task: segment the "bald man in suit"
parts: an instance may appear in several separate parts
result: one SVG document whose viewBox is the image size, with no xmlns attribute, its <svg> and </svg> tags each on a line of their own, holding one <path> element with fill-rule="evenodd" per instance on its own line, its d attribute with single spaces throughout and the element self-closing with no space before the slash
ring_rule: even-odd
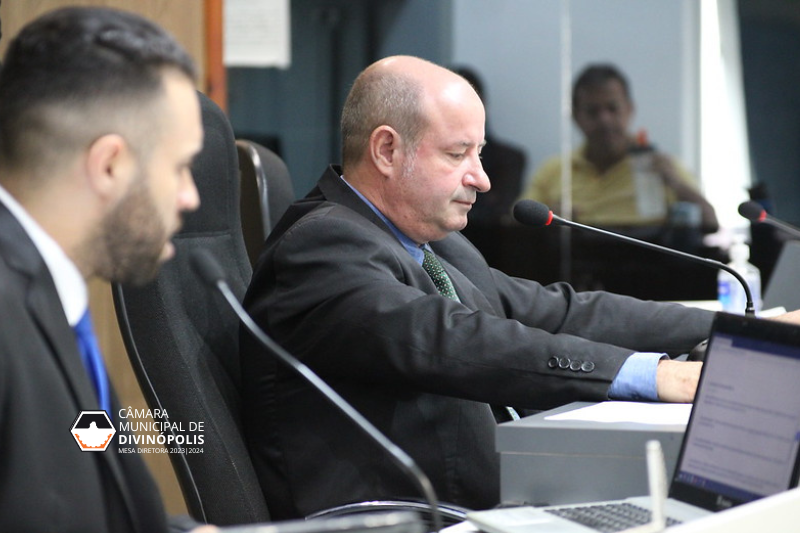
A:
<svg viewBox="0 0 800 533">
<path fill-rule="evenodd" d="M 578 400 L 639 399 L 692 402 L 701 363 L 675 361 L 667 357 L 686 353 L 706 336 L 714 314 L 673 304 L 646 302 L 607 293 L 577 293 L 565 282 L 546 286 L 495 271 L 460 233 L 477 196 L 492 187 L 479 156 L 485 142 L 485 112 L 480 98 L 464 77 L 420 58 L 397 56 L 377 61 L 357 77 L 342 114 L 343 166 L 329 166 L 312 192 L 294 204 L 270 234 L 244 302 L 258 323 L 326 380 L 392 440 L 411 455 L 430 478 L 442 500 L 472 508 L 488 508 L 499 502 L 499 459 L 494 449 L 495 418 L 490 406 L 546 407 Z M 418 497 L 417 491 L 391 461 L 312 389 L 245 334 L 241 338 L 245 430 L 262 486 L 276 518 L 298 517 L 335 505 L 368 499 Z"/>
</svg>

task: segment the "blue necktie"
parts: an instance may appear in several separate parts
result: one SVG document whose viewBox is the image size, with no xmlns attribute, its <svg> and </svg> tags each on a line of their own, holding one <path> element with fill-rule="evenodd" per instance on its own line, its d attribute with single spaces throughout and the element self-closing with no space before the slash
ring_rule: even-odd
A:
<svg viewBox="0 0 800 533">
<path fill-rule="evenodd" d="M 104 410 L 111 416 L 110 396 L 109 383 L 104 363 L 94 331 L 90 315 L 88 308 L 78 323 L 73 327 L 84 365 L 95 388 L 100 404 L 100 408 Z"/>
</svg>

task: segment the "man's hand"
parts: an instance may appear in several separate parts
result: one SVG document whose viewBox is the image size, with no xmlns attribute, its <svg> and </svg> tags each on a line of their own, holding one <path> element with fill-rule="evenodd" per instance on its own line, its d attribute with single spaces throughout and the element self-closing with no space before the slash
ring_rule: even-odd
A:
<svg viewBox="0 0 800 533">
<path fill-rule="evenodd" d="M 797 310 L 789 312 L 773 317 L 772 319 L 783 322 L 792 323 L 790 324 L 800 325 L 800 310 Z"/>
<path fill-rule="evenodd" d="M 709 233 L 717 232 L 719 226 L 714 209 L 701 193 L 682 179 L 678 170 L 672 159 L 662 152 L 655 152 L 652 157 L 653 164 L 653 168 L 660 176 L 665 186 L 674 192 L 678 200 L 695 204 L 699 206 L 701 213 L 701 227 L 704 232 Z"/>
<path fill-rule="evenodd" d="M 676 361 L 664 359 L 658 362 L 656 380 L 657 393 L 660 401 L 678 403 L 689 403 L 693 402 L 698 384 L 702 366 L 702 362 L 690 362 Z"/>
</svg>

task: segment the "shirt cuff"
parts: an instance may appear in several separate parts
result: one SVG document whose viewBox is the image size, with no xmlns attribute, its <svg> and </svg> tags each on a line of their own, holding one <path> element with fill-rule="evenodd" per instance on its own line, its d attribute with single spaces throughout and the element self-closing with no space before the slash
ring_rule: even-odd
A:
<svg viewBox="0 0 800 533">
<path fill-rule="evenodd" d="M 661 359 L 668 358 L 667 354 L 651 353 L 634 353 L 625 361 L 611 385 L 608 394 L 610 399 L 629 400 L 637 400 L 658 401 L 656 382 L 656 371 L 658 363 Z"/>
</svg>

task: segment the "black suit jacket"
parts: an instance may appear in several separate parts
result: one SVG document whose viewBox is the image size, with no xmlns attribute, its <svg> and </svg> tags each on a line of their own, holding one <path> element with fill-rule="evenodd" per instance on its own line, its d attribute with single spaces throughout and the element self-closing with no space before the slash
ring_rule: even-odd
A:
<svg viewBox="0 0 800 533">
<path fill-rule="evenodd" d="M 106 452 L 81 452 L 70 431 L 79 411 L 99 409 L 93 387 L 80 358 L 74 333 L 68 324 L 51 276 L 41 256 L 21 226 L 4 205 L 0 206 L 0 532 L 69 532 L 150 533 L 167 531 L 167 525 L 158 491 L 138 454 L 117 454 L 116 436 Z"/>
<path fill-rule="evenodd" d="M 512 278 L 488 267 L 478 251 L 458 232 L 431 244 L 453 281 L 462 303 L 439 296 L 432 281 L 381 220 L 340 180 L 337 169 L 330 167 L 310 195 L 294 204 L 270 235 L 245 299 L 246 307 L 277 341 L 304 361 L 416 461 L 432 480 L 440 499 L 473 508 L 491 507 L 499 501 L 499 464 L 494 448 L 495 421 L 488 404 L 542 407 L 559 405 L 575 400 L 603 400 L 620 366 L 633 351 L 686 352 L 707 335 L 713 314 L 676 305 L 648 303 L 605 293 L 576 294 L 566 283 L 544 287 L 532 281 Z M 388 457 L 305 383 L 267 354 L 245 333 L 241 339 L 246 435 L 271 512 L 276 519 L 298 516 L 345 502 L 391 497 L 419 497 L 419 493 Z"/>
</svg>

